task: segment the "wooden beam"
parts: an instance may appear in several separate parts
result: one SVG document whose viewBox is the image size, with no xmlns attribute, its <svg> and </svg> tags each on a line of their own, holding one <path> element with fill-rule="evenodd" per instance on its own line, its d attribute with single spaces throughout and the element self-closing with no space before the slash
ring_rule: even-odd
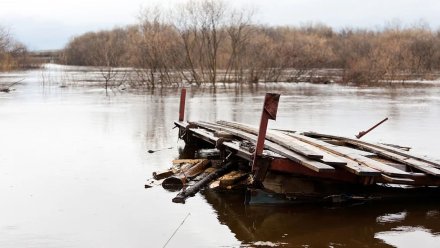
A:
<svg viewBox="0 0 440 248">
<path fill-rule="evenodd" d="M 317 150 L 312 147 L 307 147 L 307 144 L 302 144 L 296 140 L 291 139 L 287 136 L 282 137 L 275 135 L 266 133 L 266 139 L 271 141 L 284 147 L 294 152 L 312 159 L 322 159 L 324 156 L 322 152 Z M 249 130 L 245 130 L 241 129 L 240 131 L 243 131 L 254 135 L 258 135 L 258 129 L 256 128 L 251 131 Z M 214 125 L 218 125 L 216 126 L 220 127 L 230 128 L 232 126 L 226 126 L 219 122 L 217 124 L 215 123 L 199 122 Z M 336 159 L 331 162 L 338 164 L 344 163 Z M 237 127 L 232 127 L 233 129 Z"/>
<path fill-rule="evenodd" d="M 406 165 L 417 169 L 431 175 L 436 176 L 440 176 L 440 170 L 422 161 L 411 158 L 410 158 L 391 152 L 369 145 L 366 144 L 349 141 L 347 142 L 358 147 L 361 149 L 371 152 L 375 153 L 378 155 L 383 157 Z"/>
<path fill-rule="evenodd" d="M 265 144 L 265 148 L 272 151 L 277 153 L 298 163 L 315 171 L 320 172 L 331 172 L 335 170 L 334 168 L 330 166 L 317 161 L 312 160 L 306 156 L 298 154 L 282 146 L 268 140 Z M 240 130 L 237 130 L 212 123 L 198 122 L 194 123 L 201 127 L 209 129 L 215 131 L 219 130 L 228 132 L 234 135 L 243 139 L 248 140 L 254 143 L 254 145 L 257 140 L 257 136 L 252 134 L 247 133 Z"/>
<path fill-rule="evenodd" d="M 303 134 L 310 137 L 320 137 L 336 139 L 347 141 L 356 142 L 359 144 L 367 144 L 376 148 L 378 148 L 403 156 L 424 162 L 429 164 L 437 168 L 440 168 L 440 162 L 436 161 L 433 159 L 426 158 L 424 157 L 418 156 L 409 152 L 405 151 L 395 148 L 380 144 L 373 144 L 358 140 L 355 140 L 350 138 L 338 136 L 324 134 L 313 132 L 304 132 Z"/>
<path fill-rule="evenodd" d="M 345 162 L 345 164 L 341 164 L 340 166 L 355 174 L 359 175 L 368 176 L 377 176 L 381 174 L 378 169 L 362 166 L 362 163 L 346 155 L 341 151 L 334 150 L 336 146 L 318 140 L 312 139 L 308 137 L 302 137 L 299 135 L 293 133 L 289 133 L 289 134 L 285 136 L 290 136 L 291 138 L 295 138 L 303 142 L 329 152 L 337 156 L 337 160 L 338 159 Z M 251 126 L 243 124 L 223 121 L 219 121 L 219 123 L 237 128 L 251 132 L 255 132 L 255 128 Z M 270 130 L 267 135 L 268 136 L 279 131 Z"/>
</svg>

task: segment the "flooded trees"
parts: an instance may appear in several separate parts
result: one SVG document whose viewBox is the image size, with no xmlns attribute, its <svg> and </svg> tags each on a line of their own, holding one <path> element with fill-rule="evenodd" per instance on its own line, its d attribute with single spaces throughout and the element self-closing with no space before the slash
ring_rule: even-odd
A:
<svg viewBox="0 0 440 248">
<path fill-rule="evenodd" d="M 184 47 L 187 64 L 190 68 L 193 80 L 199 85 L 204 82 L 209 82 L 215 85 L 217 80 L 219 66 L 219 50 L 226 37 L 225 28 L 227 25 L 227 8 L 223 1 L 209 0 L 202 1 L 189 1 L 178 9 L 178 21 L 174 24 L 179 32 Z"/>
<path fill-rule="evenodd" d="M 123 29 L 115 29 L 111 32 L 106 33 L 97 36 L 97 41 L 95 44 L 96 46 L 94 50 L 96 52 L 92 55 L 93 63 L 98 66 L 102 76 L 105 81 L 105 89 L 107 95 L 111 80 L 112 81 L 116 82 L 119 76 L 119 81 L 123 82 L 125 75 L 125 70 L 116 67 L 120 65 L 125 58 L 124 57 L 126 49 L 125 48 L 125 33 Z"/>
<path fill-rule="evenodd" d="M 118 86 L 117 82 L 123 82 L 127 71 L 116 67 L 124 66 L 128 58 L 126 45 L 128 40 L 126 30 L 121 28 L 116 28 L 110 31 L 90 32 L 75 38 L 68 44 L 64 51 L 64 56 L 66 60 L 67 64 L 78 65 L 95 66 L 99 70 L 100 74 L 104 81 L 104 86 L 107 95 L 109 87 Z"/>
<path fill-rule="evenodd" d="M 67 64 L 100 66 L 107 86 L 114 78 L 115 67 L 131 67 L 133 72 L 131 76 L 133 86 L 151 88 L 189 83 L 194 85 L 225 83 L 231 82 L 236 84 L 267 82 L 306 82 L 320 83 L 332 81 L 358 84 L 369 83 L 402 82 L 409 79 L 432 79 L 440 66 L 440 34 L 425 26 L 415 26 L 404 28 L 395 26 L 374 30 L 348 28 L 336 31 L 330 27 L 322 24 L 310 24 L 298 27 L 278 27 L 258 25 L 252 22 L 253 9 L 235 9 L 221 1 L 213 0 L 190 0 L 169 10 L 162 7 L 153 7 L 142 10 L 138 25 L 106 31 L 88 33 L 74 38 L 64 49 Z"/>
<path fill-rule="evenodd" d="M 135 50 L 138 54 L 135 61 L 137 77 L 148 86 L 153 88 L 159 85 L 179 85 L 181 81 L 181 77 L 177 73 L 182 67 L 182 60 L 183 55 L 179 38 L 179 34 L 173 26 L 167 22 L 165 15 L 158 7 L 144 9 L 140 17 L 140 23 L 138 27 L 138 36 L 134 42 Z"/>
<path fill-rule="evenodd" d="M 1 26 L 0 27 L 0 70 L 7 70 L 24 67 L 28 65 L 27 56 L 28 52 L 26 47 L 21 43 L 17 41 L 12 37 L 7 29 Z"/>
</svg>

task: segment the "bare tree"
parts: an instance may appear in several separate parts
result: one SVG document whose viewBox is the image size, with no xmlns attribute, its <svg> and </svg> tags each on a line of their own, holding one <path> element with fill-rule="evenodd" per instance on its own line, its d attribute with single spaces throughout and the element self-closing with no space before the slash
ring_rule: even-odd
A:
<svg viewBox="0 0 440 248">
<path fill-rule="evenodd" d="M 246 55 L 246 48 L 252 35 L 251 21 L 254 13 L 253 10 L 248 11 L 243 9 L 244 10 L 236 10 L 232 11 L 229 24 L 226 30 L 228 35 L 230 46 L 230 50 L 229 57 L 227 61 L 224 75 L 223 82 L 234 81 L 238 83 L 242 83 L 244 75 L 244 62 L 243 60 Z M 231 76 L 231 70 L 234 73 Z"/>
<path fill-rule="evenodd" d="M 115 29 L 111 32 L 102 32 L 96 35 L 93 45 L 93 51 L 91 59 L 93 65 L 98 66 L 100 73 L 104 80 L 105 86 L 106 95 L 108 95 L 108 89 L 113 86 L 111 83 L 114 82 L 116 83 L 119 76 L 119 82 L 123 82 L 126 75 L 126 71 L 116 67 L 120 66 L 124 59 L 125 51 L 125 33 L 123 29 Z"/>
<path fill-rule="evenodd" d="M 182 5 L 178 11 L 177 23 L 175 23 L 176 27 L 179 32 L 184 47 L 187 64 L 192 75 L 192 79 L 199 85 L 203 82 L 208 81 L 215 85 L 217 81 L 219 53 L 219 49 L 226 36 L 224 29 L 226 26 L 227 8 L 223 1 L 215 0 L 209 0 L 197 1 L 190 0 L 186 4 Z"/>
<path fill-rule="evenodd" d="M 147 8 L 143 10 L 140 17 L 139 34 L 139 38 L 135 45 L 139 55 L 136 64 L 142 68 L 137 71 L 139 77 L 146 81 L 149 86 L 153 88 L 158 84 L 162 85 L 179 84 L 174 75 L 181 62 L 181 47 L 178 33 L 173 26 L 167 23 L 166 14 L 158 6 L 151 8 Z"/>
</svg>

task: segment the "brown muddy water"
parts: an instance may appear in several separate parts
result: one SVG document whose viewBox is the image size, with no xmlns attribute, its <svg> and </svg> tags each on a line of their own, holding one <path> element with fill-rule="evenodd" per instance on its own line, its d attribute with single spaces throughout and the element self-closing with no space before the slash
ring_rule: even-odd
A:
<svg viewBox="0 0 440 248">
<path fill-rule="evenodd" d="M 170 202 L 176 193 L 167 192 L 160 187 L 145 189 L 144 184 L 154 171 L 166 169 L 182 150 L 183 143 L 177 141 L 177 130 L 173 129 L 173 122 L 178 116 L 179 89 L 169 89 L 139 94 L 117 91 L 106 97 L 102 89 L 95 87 L 61 87 L 64 76 L 75 73 L 75 69 L 48 65 L 44 70 L 5 74 L 1 74 L 3 81 L 6 77 L 27 78 L 10 93 L 0 93 L 0 247 L 163 247 L 186 216 L 189 216 L 170 241 L 166 247 L 269 247 L 440 247 L 440 204 L 436 202 L 423 202 L 363 205 L 338 207 L 320 206 L 268 207 L 244 206 L 241 194 L 227 194 L 208 191 L 189 199 L 185 205 Z M 239 90 L 232 88 L 212 90 L 208 88 L 188 89 L 187 119 L 213 121 L 221 119 L 257 124 L 265 91 L 282 93 L 277 122 L 270 122 L 270 127 L 308 131 L 312 130 L 340 135 L 352 136 L 388 116 L 390 120 L 373 132 L 365 136 L 365 140 L 399 144 L 413 147 L 414 152 L 440 158 L 440 87 L 433 85 L 418 87 L 401 85 L 385 88 L 300 84 L 263 85 Z M 154 154 L 146 151 L 164 149 Z M 48 74 L 53 75 L 52 80 L 46 79 Z"/>
</svg>

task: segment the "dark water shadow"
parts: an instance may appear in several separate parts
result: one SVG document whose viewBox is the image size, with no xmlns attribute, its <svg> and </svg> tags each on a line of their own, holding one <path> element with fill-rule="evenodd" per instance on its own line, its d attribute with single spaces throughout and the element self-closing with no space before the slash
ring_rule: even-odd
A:
<svg viewBox="0 0 440 248">
<path fill-rule="evenodd" d="M 401 227 L 417 228 L 425 230 L 434 236 L 440 235 L 440 200 L 423 202 L 411 201 L 388 203 L 369 203 L 361 205 L 347 206 L 328 206 L 310 205 L 288 206 L 252 206 L 244 205 L 244 194 L 241 192 L 229 193 L 209 191 L 204 191 L 204 197 L 216 212 L 220 223 L 226 225 L 243 244 L 254 244 L 259 241 L 266 241 L 286 247 L 394 247 L 377 238 L 378 234 L 397 230 Z M 412 241 L 415 248 L 420 240 L 416 239 Z"/>
</svg>

